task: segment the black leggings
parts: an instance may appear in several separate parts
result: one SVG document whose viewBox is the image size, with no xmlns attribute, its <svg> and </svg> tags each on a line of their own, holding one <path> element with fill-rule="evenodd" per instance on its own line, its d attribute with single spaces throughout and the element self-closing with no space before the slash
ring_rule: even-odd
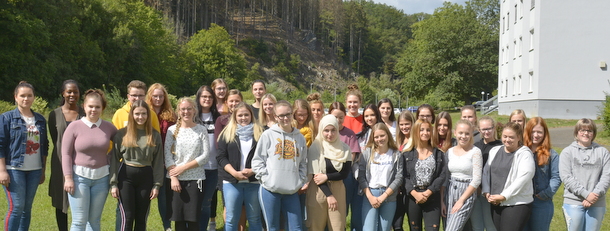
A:
<svg viewBox="0 0 610 231">
<path fill-rule="evenodd" d="M 439 230 L 440 226 L 441 207 L 440 202 L 440 193 L 433 193 L 424 204 L 417 204 L 413 196 L 409 195 L 407 197 L 407 213 L 409 222 L 410 230 L 414 231 L 418 230 L 422 230 L 422 217 L 424 222 L 426 231 L 435 231 Z"/>
<path fill-rule="evenodd" d="M 122 225 L 120 228 L 121 231 L 129 230 L 146 231 L 146 222 L 150 205 L 150 195 L 153 185 L 153 176 L 152 167 L 148 166 L 144 167 L 135 167 L 124 164 L 121 165 L 118 176 L 119 200 L 119 205 L 121 212 Z"/>
<path fill-rule="evenodd" d="M 394 231 L 398 230 L 402 230 L 403 224 L 404 216 L 407 210 L 406 200 L 405 196 L 407 196 L 402 192 L 405 190 L 400 187 L 397 193 L 397 199 L 396 197 L 397 203 L 396 210 L 392 223 Z"/>
<path fill-rule="evenodd" d="M 532 209 L 531 203 L 529 204 L 510 206 L 497 206 L 491 205 L 492 218 L 494 225 L 498 231 L 509 230 L 523 230 L 523 229 L 531 214 L 531 207 Z"/>
</svg>

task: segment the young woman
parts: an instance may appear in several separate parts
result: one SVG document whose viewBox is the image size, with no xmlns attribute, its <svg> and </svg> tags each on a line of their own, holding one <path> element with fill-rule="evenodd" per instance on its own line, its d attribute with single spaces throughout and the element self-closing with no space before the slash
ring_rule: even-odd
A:
<svg viewBox="0 0 610 231">
<path fill-rule="evenodd" d="M 69 205 L 67 193 L 63 190 L 63 174 L 61 164 L 61 146 L 64 132 L 70 123 L 76 121 L 85 116 L 84 109 L 78 105 L 80 97 L 80 92 L 78 84 L 75 80 L 65 80 L 62 85 L 62 101 L 61 106 L 50 112 L 49 116 L 48 125 L 49 133 L 54 146 L 51 159 L 51 175 L 49 181 L 49 195 L 52 200 L 52 206 L 55 207 L 56 222 L 60 231 L 68 231 L 68 218 L 67 214 Z"/>
<path fill-rule="evenodd" d="M 178 116 L 177 124 L 169 127 L 164 147 L 165 159 L 165 165 L 168 171 L 167 177 L 170 178 L 170 188 L 172 190 L 167 192 L 168 208 L 168 215 L 172 221 L 175 221 L 175 230 L 179 231 L 184 230 L 194 231 L 199 229 L 199 224 L 198 220 L 201 214 L 201 210 L 203 198 L 203 182 L 206 178 L 205 171 L 203 167 L 208 161 L 210 145 L 209 145 L 207 129 L 202 125 L 198 123 L 199 117 L 199 113 L 195 102 L 189 98 L 186 97 L 179 99 L 176 112 Z"/>
<path fill-rule="evenodd" d="M 432 142 L 434 146 L 438 148 L 442 151 L 445 152 L 457 142 L 452 136 L 451 131 L 452 133 L 452 120 L 450 114 L 444 111 L 436 117 L 435 126 L 435 130 L 433 131 L 433 135 Z"/>
<path fill-rule="evenodd" d="M 422 230 L 422 218 L 425 224 L 425 230 L 439 230 L 441 213 L 441 199 L 440 190 L 446 179 L 447 171 L 446 165 L 447 165 L 446 157 L 441 150 L 432 145 L 432 141 L 431 137 L 433 126 L 427 119 L 418 119 L 412 128 L 411 137 L 414 146 L 408 151 L 403 153 L 404 163 L 404 185 L 407 196 L 406 202 L 409 225 L 411 230 Z"/>
<path fill-rule="evenodd" d="M 313 132 L 314 136 L 318 133 L 317 129 L 320 122 L 325 113 L 324 110 L 324 105 L 322 101 L 321 102 L 321 97 L 319 93 L 315 92 L 307 96 L 307 100 L 310 106 L 312 112 Z"/>
<path fill-rule="evenodd" d="M 33 202 L 39 184 L 43 183 L 45 178 L 44 172 L 48 150 L 48 142 L 45 117 L 31 110 L 32 103 L 35 99 L 33 86 L 23 80 L 16 87 L 14 91 L 14 98 L 17 105 L 16 109 L 3 113 L 0 117 L 0 152 L 0 181 L 6 193 L 7 202 L 9 206 L 4 219 L 4 231 L 29 230 Z"/>
<path fill-rule="evenodd" d="M 259 198 L 263 214 L 266 222 L 267 230 L 272 231 L 276 231 L 280 229 L 280 211 L 285 211 L 288 223 L 287 230 L 296 231 L 302 230 L 302 219 L 301 208 L 297 192 L 305 185 L 307 177 L 307 149 L 304 138 L 298 130 L 291 126 L 292 114 L 292 109 L 290 104 L 285 101 L 279 101 L 275 106 L 274 111 L 278 123 L 264 132 L 260 138 L 257 144 L 254 156 L 252 160 L 252 169 L 261 185 L 259 192 Z"/>
<path fill-rule="evenodd" d="M 159 83 L 155 83 L 149 87 L 146 98 L 146 102 L 154 111 L 158 119 L 160 127 L 160 133 L 162 141 L 161 145 L 165 144 L 165 138 L 169 127 L 175 124 L 176 120 L 176 116 L 173 109 L 165 86 Z M 158 210 L 165 230 L 171 227 L 171 223 L 167 215 L 166 186 L 168 187 L 169 182 L 165 182 L 159 189 L 159 193 L 157 197 Z"/>
<path fill-rule="evenodd" d="M 371 132 L 372 127 L 379 122 L 382 122 L 381 115 L 379 111 L 377 106 L 373 104 L 369 104 L 367 105 L 366 105 L 363 111 L 363 115 L 364 121 L 363 126 L 361 132 L 356 135 L 357 136 L 361 151 L 362 150 L 364 150 L 368 142 Z"/>
<path fill-rule="evenodd" d="M 356 134 L 361 132 L 363 121 L 363 115 L 359 114 L 358 110 L 361 106 L 363 97 L 361 92 L 356 84 L 352 84 L 348 86 L 348 91 L 346 95 L 346 100 L 347 110 L 345 119 L 342 125 L 352 130 Z"/>
<path fill-rule="evenodd" d="M 314 137 L 312 128 L 313 124 L 311 120 L 312 118 L 312 113 L 309 105 L 306 100 L 300 99 L 296 99 L 293 106 L 294 111 L 293 114 L 293 127 L 299 129 L 301 133 L 305 138 L 307 143 L 307 147 L 310 147 L 312 143 Z"/>
<path fill-rule="evenodd" d="M 527 118 L 525 112 L 521 109 L 516 109 L 510 114 L 509 118 L 509 122 L 511 122 L 519 124 L 522 128 L 523 129 L 527 120 Z"/>
<path fill-rule="evenodd" d="M 391 100 L 387 98 L 383 98 L 378 102 L 377 106 L 379 109 L 381 116 L 382 122 L 384 122 L 390 131 L 392 135 L 393 138 L 397 137 L 396 136 L 397 125 L 396 121 L 396 117 L 394 112 L 394 108 L 393 104 Z"/>
<path fill-rule="evenodd" d="M 110 178 L 111 194 L 114 198 L 118 198 L 121 215 L 121 230 L 135 230 L 146 231 L 146 223 L 151 200 L 158 196 L 160 187 L 163 185 L 164 173 L 164 161 L 162 141 L 160 134 L 152 128 L 150 115 L 150 108 L 143 100 L 136 100 L 131 106 L 127 127 L 120 129 L 113 139 L 113 157 L 110 158 Z"/>
<path fill-rule="evenodd" d="M 274 105 L 275 105 L 277 101 L 274 95 L 268 93 L 264 95 L 261 99 L 262 105 L 262 110 L 260 110 L 258 118 L 259 118 L 259 123 L 263 126 L 266 131 L 268 129 L 272 126 L 277 122 L 275 117 L 274 110 Z"/>
<path fill-rule="evenodd" d="M 224 114 L 217 119 L 215 123 L 215 139 L 213 140 L 217 141 L 220 134 L 220 133 L 228 123 L 230 119 L 231 113 L 233 113 L 235 106 L 243 101 L 243 97 L 240 91 L 236 89 L 231 89 L 228 93 L 226 97 L 226 106 L 228 110 L 227 114 Z"/>
<path fill-rule="evenodd" d="M 261 213 L 258 193 L 260 185 L 256 179 L 252 170 L 251 162 L 259 139 L 264 129 L 259 124 L 255 122 L 250 106 L 242 102 L 237 105 L 232 114 L 230 121 L 221 133 L 218 142 L 218 153 L 217 160 L 221 169 L 220 174 L 223 184 L 223 193 L 226 210 L 226 217 L 225 230 L 232 231 L 237 231 L 242 211 L 242 205 L 245 205 L 249 226 L 249 230 L 256 231 L 262 230 Z"/>
<path fill-rule="evenodd" d="M 326 115 L 321 121 L 318 129 L 319 133 L 308 152 L 308 166 L 309 186 L 307 189 L 307 212 L 308 216 L 307 225 L 308 229 L 315 230 L 323 230 L 328 226 L 330 231 L 344 231 L 346 227 L 346 216 L 347 208 L 345 196 L 345 188 L 343 181 L 348 175 L 351 170 L 351 152 L 348 146 L 339 139 L 338 124 L 337 118 L 331 115 Z"/>
<path fill-rule="evenodd" d="M 62 139 L 62 166 L 64 177 L 64 189 L 68 194 L 72 215 L 72 222 L 70 230 L 81 230 L 90 229 L 96 231 L 100 231 L 100 222 L 103 209 L 109 190 L 109 159 L 107 154 L 109 149 L 111 140 L 117 132 L 116 126 L 100 118 L 107 104 L 104 94 L 101 90 L 87 90 L 84 96 L 83 106 L 87 115 L 80 120 L 70 123 L 67 128 Z"/>
<path fill-rule="evenodd" d="M 223 79 L 219 78 L 217 79 L 216 79 L 212 82 L 211 87 L 214 91 L 216 98 L 217 106 L 217 110 L 223 115 L 228 114 L 230 109 L 226 104 L 227 98 L 228 85 L 227 84 Z"/>
<path fill-rule="evenodd" d="M 196 99 L 201 124 L 206 128 L 208 137 L 209 147 L 209 156 L 208 161 L 204 166 L 206 178 L 204 182 L 204 191 L 202 209 L 201 215 L 199 220 L 200 224 L 200 230 L 205 229 L 209 227 L 215 229 L 216 225 L 215 221 L 217 198 L 217 192 L 216 188 L 218 183 L 218 175 L 219 173 L 216 159 L 217 155 L 216 141 L 214 136 L 215 130 L 215 123 L 220 116 L 221 116 L 216 107 L 216 98 L 211 87 L 204 85 L 197 90 Z"/>
<path fill-rule="evenodd" d="M 359 169 L 358 180 L 359 186 L 366 198 L 363 202 L 362 208 L 363 226 L 363 230 L 377 230 L 380 226 L 382 231 L 387 231 L 391 230 L 396 207 L 396 195 L 395 193 L 402 184 L 403 163 L 401 154 L 397 148 L 386 125 L 382 123 L 373 126 L 372 131 L 372 135 L 359 161 Z"/>
<path fill-rule="evenodd" d="M 583 230 L 600 230 L 606 210 L 606 193 L 610 184 L 610 154 L 607 149 L 594 142 L 593 142 L 597 134 L 597 129 L 593 120 L 586 118 L 582 118 L 576 124 L 574 130 L 575 141 L 563 150 L 560 156 L 559 165 L 560 176 L 565 188 L 563 198 L 563 209 L 568 231 Z"/>
<path fill-rule="evenodd" d="M 463 229 L 471 214 L 476 196 L 476 192 L 481 182 L 482 167 L 483 167 L 481 151 L 473 145 L 473 138 L 474 126 L 468 120 L 459 120 L 456 125 L 455 136 L 457 140 L 457 146 L 450 148 L 447 153 L 447 161 L 448 159 L 447 169 L 450 177 L 449 182 L 449 186 L 446 190 L 447 195 L 447 199 L 446 203 L 442 203 L 442 212 L 446 214 L 447 219 L 446 221 L 445 230 L 450 231 L 454 230 L 458 231 Z"/>
<path fill-rule="evenodd" d="M 255 80 L 252 85 L 252 93 L 255 99 L 254 103 L 252 105 L 254 119 L 258 119 L 260 109 L 262 108 L 262 98 L 266 93 L 266 87 L 265 83 L 261 80 Z"/>
<path fill-rule="evenodd" d="M 427 120 L 429 123 L 434 124 L 436 119 L 435 118 L 434 110 L 432 106 L 428 104 L 423 104 L 418 107 L 416 115 L 417 119 L 420 119 Z"/>
<path fill-rule="evenodd" d="M 346 108 L 341 102 L 333 102 L 329 108 L 329 114 L 334 116 L 338 119 L 340 140 L 349 146 L 352 156 L 352 160 L 357 163 L 352 163 L 352 170 L 344 182 L 346 190 L 346 198 L 348 209 L 351 207 L 351 221 L 350 225 L 353 230 L 362 230 L 362 205 L 363 197 L 359 193 L 357 178 L 358 168 L 357 160 L 361 151 L 356 136 L 353 131 L 343 125 L 346 117 Z"/>
<path fill-rule="evenodd" d="M 483 194 L 491 205 L 492 217 L 496 230 L 522 230 L 531 213 L 531 203 L 533 200 L 533 185 L 532 181 L 535 171 L 535 166 L 533 155 L 528 147 L 522 145 L 523 132 L 520 125 L 516 123 L 509 122 L 505 126 L 502 132 L 502 139 L 503 145 L 495 147 L 490 151 L 488 160 L 483 170 L 482 191 Z"/>
<path fill-rule="evenodd" d="M 540 117 L 534 117 L 529 120 L 525 126 L 524 139 L 524 145 L 530 148 L 534 153 L 534 160 L 536 164 L 536 171 L 534 177 L 534 200 L 532 204 L 532 215 L 526 225 L 524 230 L 538 230 L 542 231 L 549 230 L 554 211 L 554 205 L 552 199 L 561 184 L 561 180 L 559 174 L 559 156 L 551 147 L 550 135 L 545 121 Z"/>
<path fill-rule="evenodd" d="M 399 152 L 403 152 L 411 149 L 412 144 L 411 133 L 411 129 L 414 122 L 414 115 L 409 111 L 407 110 L 402 112 L 398 117 L 398 127 L 399 131 L 396 136 L 397 138 L 396 143 L 398 147 Z M 404 187 L 400 187 L 397 193 L 397 203 L 396 212 L 393 221 L 393 228 L 395 231 L 399 231 L 403 230 L 403 226 L 404 216 L 406 212 L 406 195 L 404 192 Z"/>
<path fill-rule="evenodd" d="M 482 151 L 483 167 L 487 162 L 490 150 L 494 147 L 502 145 L 502 141 L 496 139 L 497 135 L 496 134 L 495 120 L 487 115 L 478 120 L 478 126 L 481 136 L 481 140 L 473 144 Z M 475 201 L 473 211 L 470 219 L 472 227 L 474 231 L 481 231 L 485 230 L 492 231 L 496 230 L 491 217 L 490 205 L 486 198 L 481 193 L 481 187 L 480 185 L 476 193 L 478 196 Z"/>
</svg>

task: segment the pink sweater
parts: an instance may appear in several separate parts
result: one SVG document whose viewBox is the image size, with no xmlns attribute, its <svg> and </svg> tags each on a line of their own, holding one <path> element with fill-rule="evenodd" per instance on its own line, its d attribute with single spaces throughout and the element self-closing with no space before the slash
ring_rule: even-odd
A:
<svg viewBox="0 0 610 231">
<path fill-rule="evenodd" d="M 109 164 L 108 158 L 107 154 L 110 146 L 110 141 L 117 132 L 116 127 L 111 123 L 106 121 L 102 121 L 101 126 L 90 128 L 82 120 L 71 122 L 65 131 L 62 141 L 62 148 L 61 152 L 62 156 L 62 169 L 64 175 L 72 175 L 73 171 L 73 165 L 83 166 L 92 169 L 96 169 Z"/>
</svg>

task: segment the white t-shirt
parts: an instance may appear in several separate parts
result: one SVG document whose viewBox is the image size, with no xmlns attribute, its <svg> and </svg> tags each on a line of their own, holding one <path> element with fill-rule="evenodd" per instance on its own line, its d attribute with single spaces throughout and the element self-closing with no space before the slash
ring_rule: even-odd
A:
<svg viewBox="0 0 610 231">
<path fill-rule="evenodd" d="M 35 117 L 26 117 L 22 115 L 22 119 L 25 121 L 27 133 L 26 150 L 24 157 L 24 161 L 22 167 L 19 168 L 11 167 L 7 169 L 12 169 L 24 171 L 30 171 L 35 170 L 42 169 L 41 157 L 40 150 L 41 146 L 40 141 L 40 133 L 38 129 L 35 124 Z"/>
<path fill-rule="evenodd" d="M 481 181 L 482 173 L 482 165 L 483 167 L 481 149 L 474 147 L 466 153 L 461 156 L 454 155 L 454 146 L 447 151 L 448 162 L 447 166 L 452 178 L 455 178 L 464 180 L 471 179 L 470 185 L 476 188 L 480 185 Z"/>
<path fill-rule="evenodd" d="M 386 154 L 381 155 L 377 153 L 374 153 L 374 162 L 370 162 L 370 168 L 371 178 L 369 181 L 369 188 L 375 188 L 388 187 L 390 183 L 389 181 L 391 177 L 390 175 L 393 167 L 393 150 L 390 149 Z"/>
</svg>

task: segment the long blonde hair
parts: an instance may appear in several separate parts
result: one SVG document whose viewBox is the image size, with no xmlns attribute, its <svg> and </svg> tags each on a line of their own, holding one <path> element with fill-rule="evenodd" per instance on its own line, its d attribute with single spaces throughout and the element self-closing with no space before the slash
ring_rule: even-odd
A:
<svg viewBox="0 0 610 231">
<path fill-rule="evenodd" d="M 243 108 L 247 109 L 251 116 L 251 123 L 253 124 L 254 134 L 253 132 L 254 140 L 257 142 L 264 130 L 262 126 L 254 119 L 253 112 L 250 106 L 244 102 L 240 102 L 235 108 L 231 115 L 231 119 L 225 127 L 220 133 L 217 141 L 223 140 L 228 143 L 235 141 L 236 132 L 238 125 L 237 120 L 237 111 Z"/>
<path fill-rule="evenodd" d="M 197 105 L 193 99 L 189 97 L 183 97 L 178 100 L 178 102 L 176 106 L 175 112 L 178 117 L 177 119 L 176 128 L 173 134 L 174 141 L 177 137 L 179 133 L 181 125 L 182 125 L 182 118 L 180 114 L 180 104 L 184 102 L 190 103 L 192 108 L 193 108 L 193 122 L 197 124 L 201 124 Z M 171 148 L 171 152 L 175 155 L 175 142 L 174 143 Z"/>
<path fill-rule="evenodd" d="M 268 93 L 264 95 L 263 96 L 261 99 L 261 109 L 260 107 L 258 118 L 259 122 L 262 126 L 266 126 L 268 122 L 266 113 L 264 111 L 263 105 L 263 101 L 268 98 L 274 102 L 274 106 L 277 102 L 277 101 L 276 97 L 273 94 L 269 93 Z M 275 115 L 272 115 L 272 119 L 273 117 Z"/>
<path fill-rule="evenodd" d="M 388 128 L 384 123 L 377 123 L 372 127 L 371 134 L 367 143 L 366 147 L 371 149 L 371 154 L 370 156 L 369 163 L 378 163 L 374 161 L 374 152 L 376 152 L 378 148 L 374 140 L 374 133 L 378 130 L 383 130 L 386 134 L 388 146 L 389 149 L 394 150 L 398 150 L 398 148 L 391 135 L 391 133 Z"/>
<path fill-rule="evenodd" d="M 138 134 L 137 128 L 137 124 L 134 117 L 134 110 L 139 107 L 145 108 L 147 113 L 147 118 L 144 126 L 147 138 L 147 145 L 152 147 L 156 146 L 153 135 L 151 117 L 151 111 L 147 103 L 142 100 L 137 100 L 131 104 L 131 108 L 129 113 L 128 122 L 125 135 L 122 140 L 122 145 L 126 147 L 137 147 Z"/>
</svg>

